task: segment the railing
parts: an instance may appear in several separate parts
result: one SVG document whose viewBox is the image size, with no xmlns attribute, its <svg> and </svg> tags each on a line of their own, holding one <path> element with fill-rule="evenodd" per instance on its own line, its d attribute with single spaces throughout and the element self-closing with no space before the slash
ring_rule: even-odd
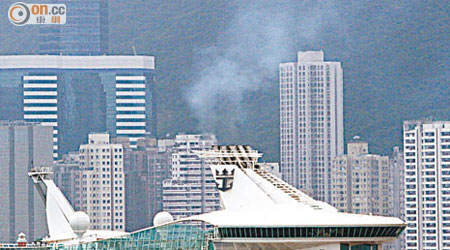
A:
<svg viewBox="0 0 450 250">
<path fill-rule="evenodd" d="M 27 244 L 23 246 L 19 244 L 0 244 L 0 250 L 10 250 L 14 249 L 23 250 L 178 250 L 182 249 L 197 250 L 207 250 L 210 237 L 206 237 L 210 232 L 202 230 L 200 226 L 196 225 L 178 224 L 169 224 L 164 226 L 149 228 L 123 236 L 91 242 L 74 244 L 70 245 L 58 244 L 43 245 L 35 244 Z"/>
<path fill-rule="evenodd" d="M 275 176 L 266 170 L 264 169 L 254 169 L 254 172 L 269 182 L 280 190 L 287 194 L 291 198 L 295 200 L 300 203 L 310 206 L 312 209 L 317 210 L 330 209 L 328 205 L 323 204 L 313 199 L 279 178 Z"/>
<path fill-rule="evenodd" d="M 17 244 L 19 243 L 0 243 L 0 250 L 11 249 L 17 249 L 26 250 L 26 249 L 41 250 L 39 249 L 46 250 L 51 249 L 55 246 L 53 244 L 37 243 Z"/>
</svg>

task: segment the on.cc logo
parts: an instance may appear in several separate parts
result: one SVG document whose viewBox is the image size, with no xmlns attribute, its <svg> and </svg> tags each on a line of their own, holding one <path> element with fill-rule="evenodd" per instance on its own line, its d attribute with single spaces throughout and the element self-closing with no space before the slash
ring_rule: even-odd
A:
<svg viewBox="0 0 450 250">
<path fill-rule="evenodd" d="M 30 11 L 28 7 L 25 4 L 21 3 L 15 3 L 9 8 L 8 15 L 10 21 L 15 25 L 20 26 L 25 25 L 28 21 L 30 17 Z"/>
</svg>

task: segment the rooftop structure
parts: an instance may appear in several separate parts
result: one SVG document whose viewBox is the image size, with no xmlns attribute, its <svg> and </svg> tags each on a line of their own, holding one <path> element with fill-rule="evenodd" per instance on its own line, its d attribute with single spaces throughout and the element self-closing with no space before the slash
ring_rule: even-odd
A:
<svg viewBox="0 0 450 250">
<path fill-rule="evenodd" d="M 7 55 L 0 57 L 0 105 L 3 109 L 0 113 L 0 119 L 11 120 L 23 119 L 32 122 L 38 122 L 44 125 L 53 127 L 54 153 L 55 160 L 59 159 L 61 155 L 78 149 L 78 146 L 85 143 L 89 133 L 96 131 L 106 131 L 113 136 L 124 136 L 131 137 L 131 143 L 135 148 L 138 139 L 145 137 L 146 133 L 156 134 L 156 115 L 154 111 L 153 92 L 152 92 L 154 77 L 155 61 L 153 56 L 84 56 L 52 55 Z"/>
<path fill-rule="evenodd" d="M 70 56 L 48 55 L 8 55 L 4 56 L 1 56 L 0 65 L 0 70 L 9 69 L 147 69 L 151 70 L 155 69 L 155 64 L 154 57 L 148 56 L 126 56 L 122 55 L 94 56 Z"/>
</svg>

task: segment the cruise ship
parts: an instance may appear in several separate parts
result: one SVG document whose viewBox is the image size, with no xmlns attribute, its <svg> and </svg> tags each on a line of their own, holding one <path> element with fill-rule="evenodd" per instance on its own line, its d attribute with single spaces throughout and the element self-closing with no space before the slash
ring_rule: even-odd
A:
<svg viewBox="0 0 450 250">
<path fill-rule="evenodd" d="M 89 216 L 81 211 L 75 211 L 51 178 L 51 173 L 45 169 L 35 170 L 29 173 L 46 206 L 47 223 L 49 235 L 39 242 L 27 243 L 24 235 L 20 235 L 17 244 L 0 244 L 0 250 L 14 249 L 35 250 L 187 250 L 340 250 L 381 250 L 384 243 L 395 240 L 405 228 L 406 224 L 398 218 L 347 213 L 340 212 L 326 203 L 315 200 L 272 174 L 258 163 L 261 154 L 249 146 L 234 145 L 230 146 L 214 146 L 211 150 L 196 152 L 210 167 L 220 194 L 222 210 L 175 220 L 168 212 L 159 212 L 154 219 L 154 226 L 130 233 L 89 229 Z"/>
</svg>

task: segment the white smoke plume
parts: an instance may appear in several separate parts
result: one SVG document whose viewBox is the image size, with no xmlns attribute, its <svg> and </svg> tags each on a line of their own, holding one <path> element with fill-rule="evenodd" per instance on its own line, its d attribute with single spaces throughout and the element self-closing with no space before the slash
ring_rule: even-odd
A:
<svg viewBox="0 0 450 250">
<path fill-rule="evenodd" d="M 225 31 L 217 39 L 216 46 L 200 49 L 195 62 L 196 75 L 186 97 L 191 108 L 197 116 L 202 130 L 213 132 L 219 125 L 223 128 L 234 128 L 237 123 L 245 122 L 246 112 L 241 105 L 245 100 L 246 93 L 264 89 L 270 84 L 277 84 L 278 74 L 278 67 L 281 62 L 295 58 L 297 50 L 301 48 L 302 44 L 294 44 L 294 41 L 302 40 L 305 44 L 309 44 L 314 40 L 321 26 L 323 16 L 329 14 L 330 10 L 322 10 L 323 6 L 306 4 L 303 13 L 296 13 L 292 11 L 291 4 L 297 4 L 304 1 L 287 2 L 283 1 L 251 1 L 239 7 L 236 14 Z"/>
</svg>

